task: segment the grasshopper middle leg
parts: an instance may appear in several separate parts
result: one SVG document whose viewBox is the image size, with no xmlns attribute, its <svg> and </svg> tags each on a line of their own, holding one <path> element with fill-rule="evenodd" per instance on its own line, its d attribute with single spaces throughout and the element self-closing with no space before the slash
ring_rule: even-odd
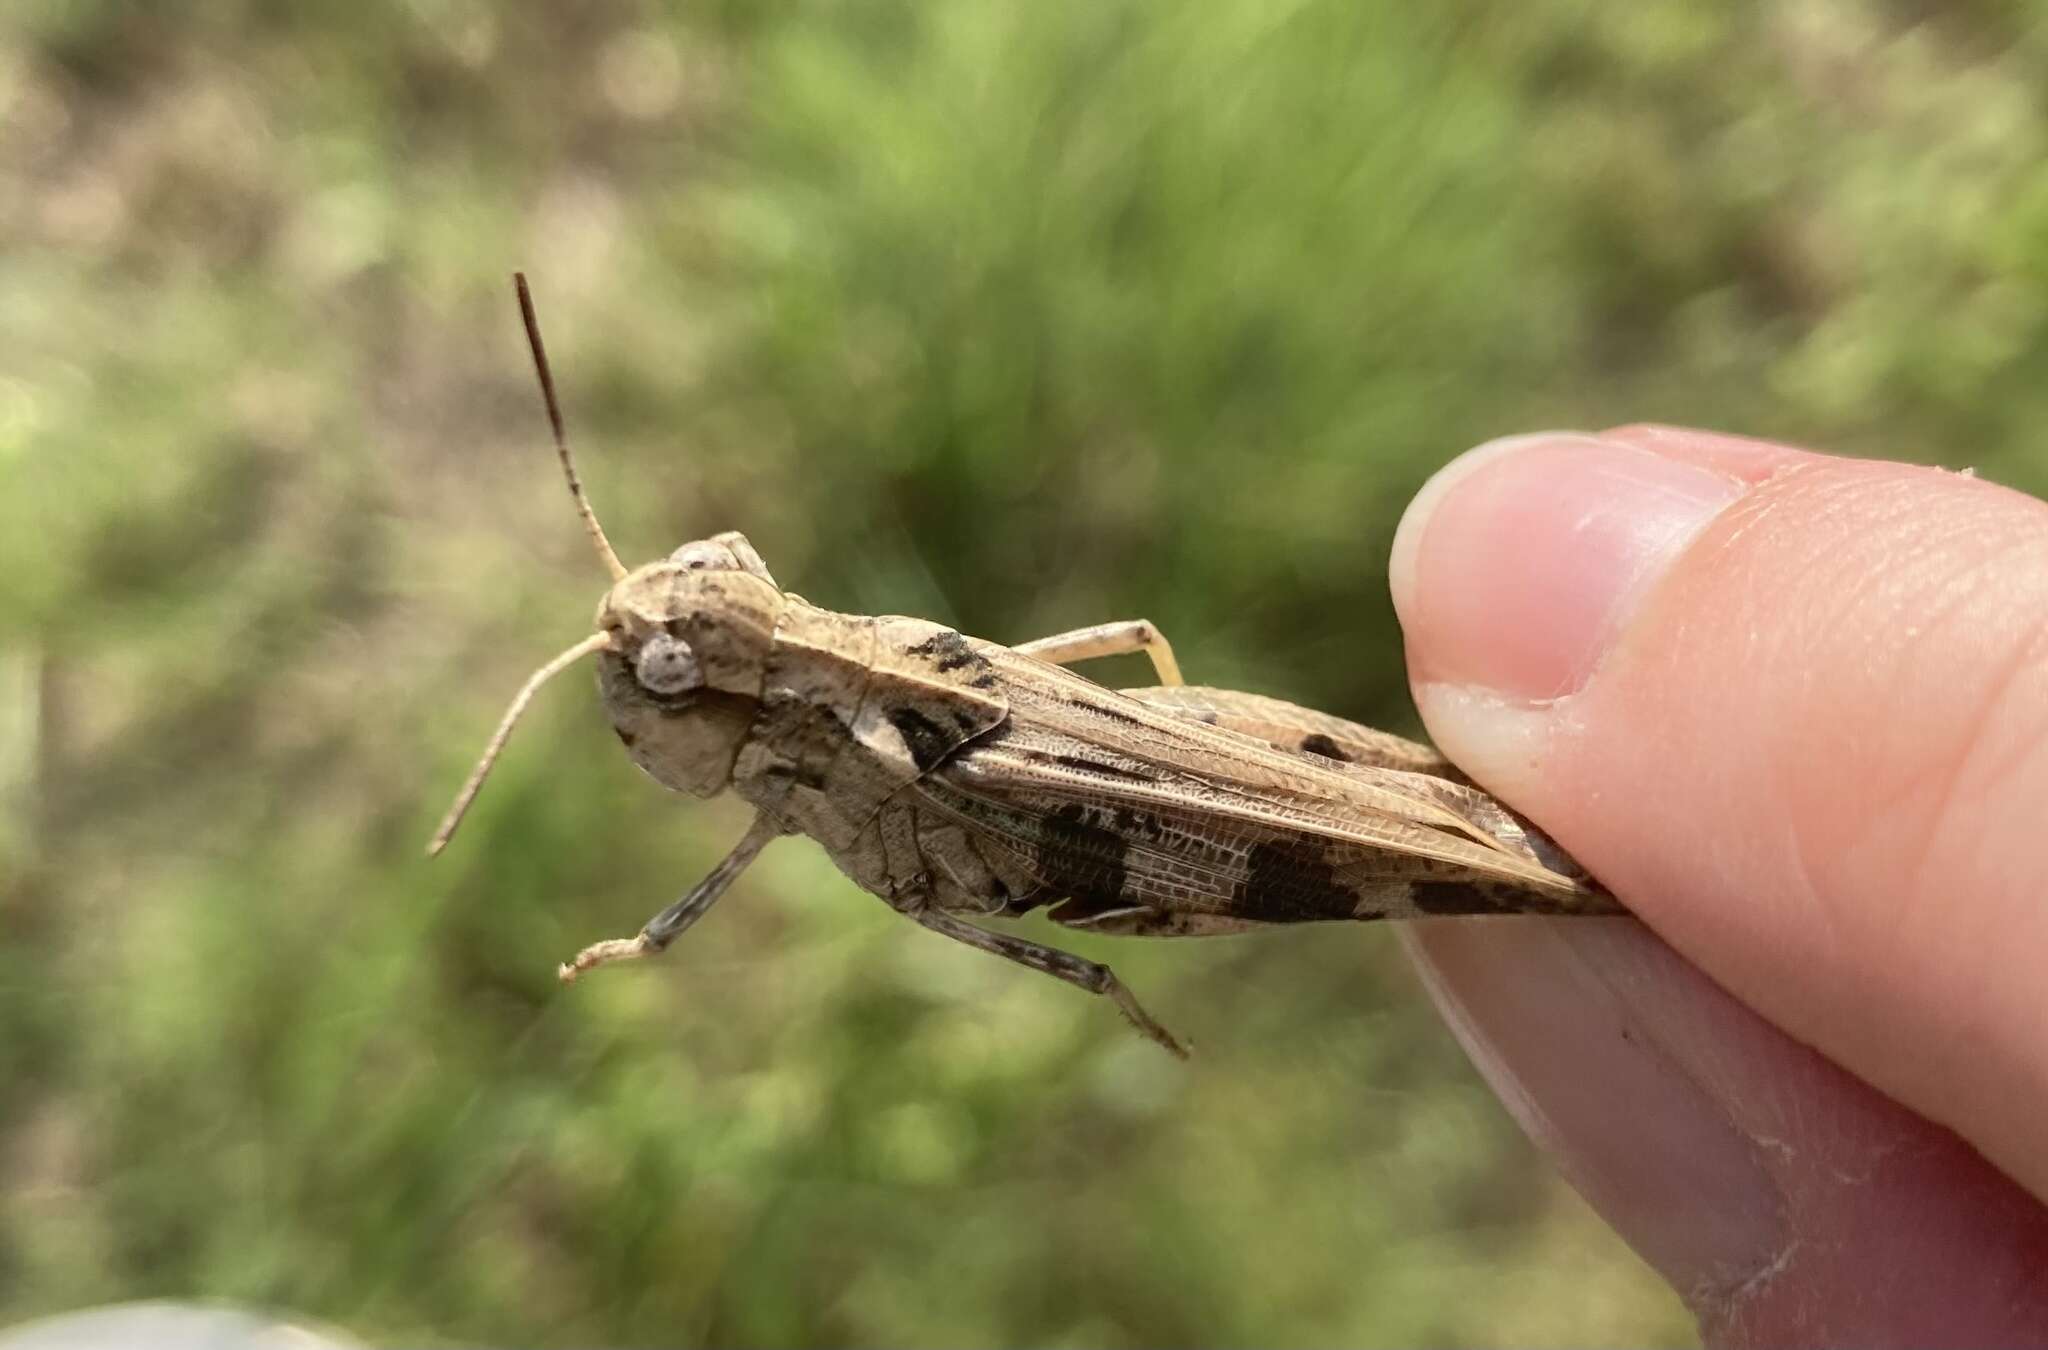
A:
<svg viewBox="0 0 2048 1350">
<path fill-rule="evenodd" d="M 1137 1030 L 1181 1059 L 1189 1056 L 1186 1047 L 1143 1009 L 1129 990 L 1108 967 L 1060 950 L 1008 934 L 990 932 L 928 905 L 905 906 L 901 911 L 931 931 L 1056 977 L 1095 994 L 1107 997 Z"/>
<path fill-rule="evenodd" d="M 558 977 L 569 984 L 584 972 L 612 962 L 659 953 L 709 909 L 770 841 L 785 831 L 764 812 L 758 816 L 734 849 L 704 878 L 685 895 L 649 920 L 634 938 L 611 939 L 592 944 L 558 968 Z"/>
<path fill-rule="evenodd" d="M 1149 620 L 1138 619 L 1096 625 L 1058 634 L 1019 645 L 1013 650 L 1055 664 L 1064 665 L 1095 658 L 1141 652 L 1149 656 L 1162 685 L 1177 686 L 1184 682 L 1170 645 L 1164 636 Z"/>
</svg>

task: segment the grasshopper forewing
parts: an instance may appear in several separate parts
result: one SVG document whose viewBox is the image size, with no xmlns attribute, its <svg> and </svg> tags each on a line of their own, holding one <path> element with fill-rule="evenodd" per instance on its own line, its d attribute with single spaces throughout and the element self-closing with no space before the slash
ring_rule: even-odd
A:
<svg viewBox="0 0 2048 1350">
<path fill-rule="evenodd" d="M 597 610 L 596 633 L 541 668 L 520 692 L 429 847 L 437 853 L 452 834 L 521 712 L 541 683 L 585 654 L 597 654 L 603 705 L 630 758 L 663 786 L 706 798 L 731 789 L 757 809 L 752 828 L 710 875 L 631 938 L 595 943 L 560 968 L 565 981 L 608 961 L 658 952 L 700 916 L 773 838 L 808 834 L 853 881 L 924 927 L 1106 996 L 1144 1033 L 1177 1055 L 1185 1052 L 1105 966 L 980 924 L 1040 910 L 1068 927 L 1133 936 L 1213 935 L 1284 923 L 1455 915 L 1620 913 L 1615 900 L 1531 823 L 1477 788 L 1428 747 L 1263 696 L 1184 686 L 1167 642 L 1148 622 L 1113 623 L 1008 648 L 921 619 L 837 614 L 782 590 L 745 537 L 733 532 L 690 544 L 631 572 L 615 556 L 576 478 L 524 277 L 515 281 L 557 449 L 576 507 L 614 581 Z M 1151 655 L 1160 687 L 1112 691 L 1066 669 L 1064 663 L 1140 650 Z"/>
</svg>

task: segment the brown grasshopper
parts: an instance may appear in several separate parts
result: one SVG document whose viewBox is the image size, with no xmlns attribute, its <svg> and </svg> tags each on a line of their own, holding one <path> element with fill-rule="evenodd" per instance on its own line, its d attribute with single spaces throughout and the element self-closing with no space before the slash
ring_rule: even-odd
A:
<svg viewBox="0 0 2048 1350">
<path fill-rule="evenodd" d="M 772 839 L 809 834 L 852 880 L 925 928 L 1108 997 L 1139 1030 L 1177 1055 L 1186 1052 L 1106 966 L 969 921 L 1014 918 L 1046 905 L 1053 921 L 1087 931 L 1139 936 L 1221 935 L 1278 923 L 1512 913 L 1607 914 L 1621 912 L 1613 898 L 1534 825 L 1474 786 L 1430 747 L 1263 696 L 1184 685 L 1167 640 L 1146 620 L 1102 624 L 1007 648 L 921 619 L 836 614 L 783 590 L 741 533 L 721 533 L 630 572 L 615 556 L 576 475 L 525 278 L 515 286 L 558 455 L 576 508 L 614 582 L 597 607 L 596 632 L 539 668 L 516 696 L 428 848 L 435 854 L 448 842 L 519 717 L 542 684 L 584 656 L 597 654 L 603 705 L 631 759 L 663 786 L 707 799 L 731 788 L 756 808 L 754 823 L 713 872 L 631 938 L 596 942 L 559 969 L 564 982 L 607 962 L 659 952 L 706 911 Z M 1113 691 L 1063 668 L 1072 662 L 1139 651 L 1151 657 L 1160 686 Z"/>
</svg>

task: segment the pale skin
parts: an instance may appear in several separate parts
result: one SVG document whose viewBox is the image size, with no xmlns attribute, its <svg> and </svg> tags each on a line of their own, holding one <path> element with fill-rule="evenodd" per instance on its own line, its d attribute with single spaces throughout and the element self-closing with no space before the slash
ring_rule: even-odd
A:
<svg viewBox="0 0 2048 1350">
<path fill-rule="evenodd" d="M 1411 925 L 1405 938 L 1428 987 L 1495 1088 L 1604 1215 L 1695 1309 L 1709 1344 L 2048 1343 L 2048 675 L 2048 504 L 1973 477 L 1670 428 L 1633 426 L 1605 434 L 1498 442 L 1452 465 L 1420 495 L 1397 539 L 1391 574 L 1418 703 L 1435 744 L 1483 785 L 1537 820 L 1611 887 L 1644 923 Z"/>
</svg>

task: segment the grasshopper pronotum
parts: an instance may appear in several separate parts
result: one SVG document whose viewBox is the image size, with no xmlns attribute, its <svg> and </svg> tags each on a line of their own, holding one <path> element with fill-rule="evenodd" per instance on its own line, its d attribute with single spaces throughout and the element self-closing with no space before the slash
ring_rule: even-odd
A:
<svg viewBox="0 0 2048 1350">
<path fill-rule="evenodd" d="M 721 864 L 632 938 L 594 943 L 559 969 L 563 981 L 614 960 L 657 953 L 701 916 L 771 840 L 787 833 L 813 837 L 851 879 L 924 927 L 1108 997 L 1140 1031 L 1178 1055 L 1186 1052 L 1106 966 L 969 921 L 1015 917 L 1046 905 L 1053 921 L 1084 930 L 1140 936 L 1208 935 L 1292 922 L 1510 913 L 1619 913 L 1615 900 L 1536 827 L 1471 784 L 1429 747 L 1267 697 L 1184 685 L 1166 639 L 1146 620 L 1099 625 L 1007 648 L 921 619 L 836 614 L 782 590 L 748 540 L 734 531 L 686 544 L 667 557 L 629 572 L 608 542 L 576 474 L 525 280 L 514 280 L 559 459 L 577 510 L 613 582 L 597 609 L 596 632 L 540 667 L 516 696 L 428 848 L 434 854 L 447 844 L 518 719 L 542 684 L 586 655 L 597 654 L 604 707 L 629 756 L 662 786 L 708 798 L 731 788 L 757 809 L 753 824 Z M 1151 657 L 1159 686 L 1112 691 L 1063 668 L 1079 660 L 1140 651 Z"/>
</svg>

